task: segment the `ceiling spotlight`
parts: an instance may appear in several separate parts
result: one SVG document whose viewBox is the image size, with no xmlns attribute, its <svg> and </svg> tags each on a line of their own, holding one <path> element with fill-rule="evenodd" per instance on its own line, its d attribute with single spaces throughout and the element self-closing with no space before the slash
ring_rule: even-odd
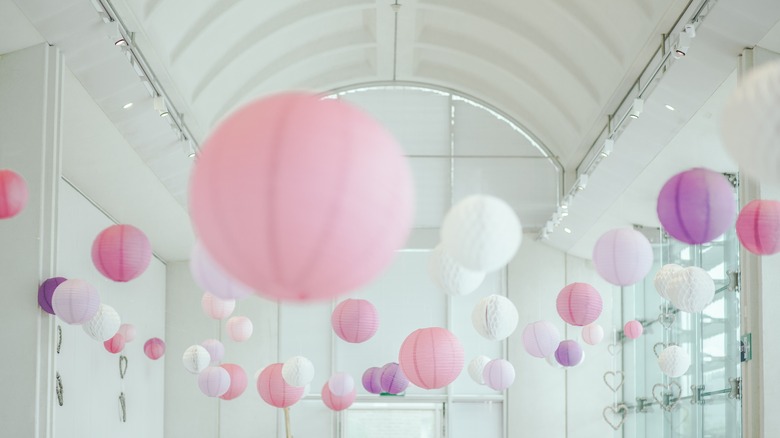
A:
<svg viewBox="0 0 780 438">
<path fill-rule="evenodd" d="M 672 106 L 668 104 L 667 105 L 666 103 L 665 108 L 671 111 L 675 111 L 675 108 Z"/>
<path fill-rule="evenodd" d="M 678 42 L 674 47 L 674 51 L 673 53 L 675 58 L 679 59 L 683 57 L 688 53 L 692 39 L 696 36 L 696 30 L 694 24 L 686 24 L 683 30 L 680 32 Z"/>
<path fill-rule="evenodd" d="M 587 174 L 581 174 L 577 180 L 576 185 L 576 190 L 578 191 L 582 191 L 586 188 L 588 183 L 589 177 Z"/>
<path fill-rule="evenodd" d="M 132 107 L 133 105 L 133 103 L 131 102 L 128 103 L 122 106 L 123 109 L 128 109 Z"/>
<path fill-rule="evenodd" d="M 157 110 L 160 116 L 161 117 L 165 117 L 170 115 L 165 100 L 163 96 L 156 96 L 154 99 L 154 106 L 155 110 Z"/>
<path fill-rule="evenodd" d="M 566 227 L 565 226 L 564 230 L 566 233 L 571 234 L 572 232 L 572 230 L 570 228 Z"/>
<path fill-rule="evenodd" d="M 606 139 L 599 154 L 602 158 L 604 158 L 608 157 L 611 153 L 614 147 L 614 140 L 610 138 Z"/>
<path fill-rule="evenodd" d="M 635 98 L 634 101 L 630 111 L 629 116 L 634 119 L 638 119 L 643 111 L 644 105 L 644 100 L 640 98 Z"/>
<path fill-rule="evenodd" d="M 188 139 L 186 148 L 187 154 L 189 158 L 195 158 L 196 156 L 196 147 L 194 142 L 192 139 Z"/>
<path fill-rule="evenodd" d="M 128 46 L 128 45 L 127 41 L 123 38 L 117 39 L 114 43 L 115 46 Z"/>
</svg>

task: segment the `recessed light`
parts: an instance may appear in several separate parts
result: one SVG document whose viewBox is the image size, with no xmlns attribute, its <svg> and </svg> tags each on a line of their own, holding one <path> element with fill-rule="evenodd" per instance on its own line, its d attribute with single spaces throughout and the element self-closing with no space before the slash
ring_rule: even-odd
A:
<svg viewBox="0 0 780 438">
<path fill-rule="evenodd" d="M 189 158 L 195 158 L 196 154 L 195 152 L 190 152 L 188 155 Z"/>
<path fill-rule="evenodd" d="M 133 105 L 133 103 L 131 102 L 128 103 L 123 106 L 123 109 L 128 109 L 132 107 Z"/>
<path fill-rule="evenodd" d="M 672 106 L 668 104 L 667 105 L 666 103 L 665 108 L 671 111 L 675 111 L 675 108 Z"/>
<path fill-rule="evenodd" d="M 564 231 L 569 234 L 573 233 L 571 232 L 573 231 L 569 228 L 568 227 L 564 228 Z"/>
<path fill-rule="evenodd" d="M 121 38 L 114 42 L 115 46 L 126 46 L 128 45 L 126 40 L 123 38 Z"/>
</svg>

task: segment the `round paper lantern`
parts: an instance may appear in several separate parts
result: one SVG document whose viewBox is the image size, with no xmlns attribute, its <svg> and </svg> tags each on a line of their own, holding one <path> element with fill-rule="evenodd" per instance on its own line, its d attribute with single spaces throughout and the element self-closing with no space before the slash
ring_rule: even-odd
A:
<svg viewBox="0 0 780 438">
<path fill-rule="evenodd" d="M 224 356 L 225 352 L 225 348 L 222 342 L 218 340 L 214 339 L 208 339 L 199 344 L 209 353 L 210 361 L 209 366 L 217 366 Z"/>
<path fill-rule="evenodd" d="M 93 339 L 100 342 L 104 342 L 110 339 L 117 333 L 121 323 L 120 316 L 113 307 L 100 303 L 98 311 L 91 319 L 82 325 L 82 329 Z"/>
<path fill-rule="evenodd" d="M 580 364 L 585 356 L 581 346 L 576 341 L 570 340 L 564 340 L 559 345 L 555 353 L 555 357 L 558 363 L 564 367 L 573 367 Z"/>
<path fill-rule="evenodd" d="M 16 216 L 26 205 L 28 198 L 28 190 L 24 178 L 14 171 L 7 169 L 0 169 L 0 219 L 7 219 Z"/>
<path fill-rule="evenodd" d="M 111 226 L 102 231 L 95 239 L 92 246 L 92 257 L 93 263 L 100 273 L 112 280 L 119 282 L 126 282 L 138 277 L 146 270 L 151 260 L 152 254 L 151 244 L 145 234 L 137 228 L 130 225 L 121 224 Z"/>
<path fill-rule="evenodd" d="M 190 186 L 190 211 L 194 226 L 208 251 L 231 275 L 270 298 L 301 301 L 329 299 L 356 289 L 370 281 L 386 267 L 406 240 L 413 218 L 413 180 L 401 147 L 386 129 L 362 111 L 342 100 L 321 99 L 314 94 L 284 93 L 258 100 L 236 111 L 221 123 L 206 141 L 195 165 Z"/>
<path fill-rule="evenodd" d="M 253 324 L 249 318 L 242 316 L 237 316 L 229 319 L 226 325 L 229 337 L 236 342 L 242 342 L 248 340 L 251 336 L 253 332 Z"/>
<path fill-rule="evenodd" d="M 545 361 L 553 368 L 558 369 L 562 369 L 563 367 L 557 360 L 554 352 L 552 354 L 545 358 Z"/>
<path fill-rule="evenodd" d="M 531 355 L 540 358 L 544 358 L 554 353 L 558 346 L 561 340 L 560 334 L 555 325 L 547 321 L 541 320 L 529 324 L 524 328 L 522 336 L 524 349 Z"/>
<path fill-rule="evenodd" d="M 224 300 L 231 300 L 244 298 L 251 295 L 254 292 L 250 288 L 232 277 L 221 268 L 208 253 L 201 243 L 196 241 L 192 248 L 190 260 L 190 270 L 193 278 L 197 285 L 214 296 Z"/>
<path fill-rule="evenodd" d="M 304 393 L 304 388 L 291 386 L 285 382 L 281 371 L 284 364 L 276 363 L 265 368 L 260 374 L 257 380 L 257 389 L 261 397 L 264 401 L 272 406 L 279 408 L 283 408 L 291 406 L 301 399 Z"/>
<path fill-rule="evenodd" d="M 661 370 L 667 376 L 674 378 L 679 377 L 685 374 L 691 365 L 691 359 L 688 353 L 681 347 L 673 345 L 664 349 L 658 357 L 658 363 Z"/>
<path fill-rule="evenodd" d="M 109 353 L 116 354 L 122 351 L 125 347 L 126 341 L 123 335 L 117 332 L 113 337 L 106 341 L 104 341 L 104 347 Z"/>
<path fill-rule="evenodd" d="M 382 369 L 380 379 L 381 387 L 383 392 L 391 394 L 399 394 L 405 391 L 409 384 L 409 381 L 400 368 L 399 363 L 387 363 Z"/>
<path fill-rule="evenodd" d="M 681 311 L 692 313 L 700 312 L 708 305 L 712 302 L 715 294 L 715 285 L 711 276 L 704 270 L 698 267 L 686 267 L 678 272 L 672 279 L 671 283 L 667 286 L 667 292 L 672 304 Z"/>
<path fill-rule="evenodd" d="M 632 320 L 627 322 L 624 326 L 624 335 L 630 339 L 635 339 L 639 338 L 642 334 L 644 329 L 642 323 L 636 320 Z"/>
<path fill-rule="evenodd" d="M 54 315 L 55 313 L 51 304 L 53 294 L 56 288 L 62 283 L 66 281 L 66 278 L 62 277 L 54 277 L 46 280 L 39 286 L 38 293 L 38 303 L 41 308 L 48 313 Z"/>
<path fill-rule="evenodd" d="M 484 272 L 473 271 L 465 268 L 460 265 L 442 249 L 441 245 L 438 246 L 432 250 L 429 258 L 428 271 L 431 278 L 438 288 L 445 293 L 450 295 L 459 296 L 466 295 L 474 291 L 481 285 L 484 280 L 485 276 Z"/>
<path fill-rule="evenodd" d="M 600 325 L 595 323 L 591 323 L 583 327 L 581 334 L 582 338 L 584 342 L 590 345 L 597 345 L 603 340 L 604 336 L 604 329 Z"/>
<path fill-rule="evenodd" d="M 594 287 L 586 283 L 581 283 L 575 282 L 563 288 L 558 295 L 556 303 L 557 310 L 562 319 L 569 324 L 576 326 L 585 326 L 595 321 L 601 313 L 603 304 L 601 296 Z"/>
<path fill-rule="evenodd" d="M 436 327 L 417 329 L 405 339 L 400 349 L 399 364 L 405 376 L 418 387 L 425 389 L 434 389 L 443 388 L 455 380 L 462 370 L 464 362 L 464 349 L 454 334 L 444 328 Z"/>
<path fill-rule="evenodd" d="M 119 326 L 117 333 L 123 336 L 126 342 L 131 342 L 135 339 L 136 335 L 136 327 L 132 324 L 124 323 Z"/>
<path fill-rule="evenodd" d="M 375 307 L 368 301 L 360 299 L 347 299 L 337 305 L 332 314 L 331 319 L 331 324 L 336 335 L 340 338 L 351 343 L 360 343 L 372 338 L 378 329 L 379 321 L 378 314 Z"/>
<path fill-rule="evenodd" d="M 511 386 L 515 378 L 515 369 L 511 363 L 503 359 L 494 359 L 485 365 L 483 372 L 483 377 L 486 385 L 491 388 L 498 391 L 502 391 Z"/>
<path fill-rule="evenodd" d="M 231 382 L 230 375 L 227 370 L 221 367 L 208 367 L 198 374 L 198 385 L 202 393 L 210 397 L 218 397 L 226 393 L 230 387 Z"/>
<path fill-rule="evenodd" d="M 703 168 L 696 168 L 676 174 L 665 183 L 658 197 L 657 208 L 658 217 L 666 231 L 677 240 L 690 244 L 703 244 L 711 241 L 725 232 L 729 227 L 733 226 L 736 213 L 736 205 L 733 187 L 722 174 Z"/>
<path fill-rule="evenodd" d="M 780 202 L 772 200 L 753 200 L 743 207 L 737 218 L 736 227 L 737 235 L 741 244 L 750 252 L 759 255 L 771 255 L 780 252 Z"/>
<path fill-rule="evenodd" d="M 462 200 L 452 207 L 445 217 L 441 229 L 442 249 L 459 264 L 469 270 L 481 272 L 489 272 L 497 270 L 509 263 L 519 248 L 522 238 L 522 228 L 516 213 L 506 202 L 498 198 L 485 195 L 473 195 Z"/>
<path fill-rule="evenodd" d="M 627 286 L 635 284 L 644 278 L 651 269 L 654 257 L 652 246 L 646 237 L 640 232 L 630 228 L 617 228 L 604 233 L 595 244 L 592 255 L 594 265 L 599 275 L 609 283 L 620 286 Z"/>
<path fill-rule="evenodd" d="M 345 395 L 352 391 L 355 387 L 354 380 L 348 373 L 344 372 L 337 372 L 332 375 L 328 381 L 328 385 L 330 390 L 334 395 L 341 396 Z"/>
<path fill-rule="evenodd" d="M 203 294 L 201 301 L 201 305 L 204 312 L 209 318 L 220 320 L 224 319 L 230 316 L 234 310 L 236 303 L 234 299 L 221 299 L 207 292 Z"/>
<path fill-rule="evenodd" d="M 364 372 L 362 376 L 362 384 L 365 390 L 372 394 L 379 394 L 383 391 L 381 383 L 382 368 L 376 367 L 371 367 Z"/>
<path fill-rule="evenodd" d="M 60 319 L 69 324 L 84 324 L 97 314 L 100 304 L 100 297 L 96 288 L 84 280 L 72 279 L 64 282 L 59 285 L 52 296 L 52 308 L 54 312 Z"/>
<path fill-rule="evenodd" d="M 144 352 L 146 356 L 153 360 L 157 360 L 163 356 L 165 352 L 166 347 L 165 343 L 162 339 L 158 338 L 149 338 L 144 345 Z"/>
<path fill-rule="evenodd" d="M 334 411 L 341 411 L 350 407 L 353 403 L 356 397 L 356 391 L 354 388 L 349 393 L 340 396 L 336 395 L 329 389 L 329 386 L 326 382 L 321 391 L 322 401 L 328 408 Z"/>
<path fill-rule="evenodd" d="M 211 362 L 211 358 L 209 353 L 205 348 L 200 345 L 192 345 L 185 350 L 182 358 L 182 362 L 184 366 L 190 373 L 197 374 L 201 372 L 208 367 Z"/>
<path fill-rule="evenodd" d="M 227 363 L 219 366 L 228 372 L 230 379 L 230 383 L 227 391 L 218 397 L 224 400 L 232 400 L 242 395 L 246 388 L 248 383 L 246 374 L 244 370 L 241 366 Z"/>
<path fill-rule="evenodd" d="M 676 264 L 668 264 L 661 267 L 654 278 L 654 285 L 657 292 L 660 296 L 666 300 L 670 300 L 667 289 L 673 278 L 683 267 Z"/>
<path fill-rule="evenodd" d="M 480 385 L 484 385 L 485 383 L 483 372 L 485 365 L 491 361 L 489 357 L 482 355 L 476 357 L 469 363 L 468 370 L 470 376 L 474 381 Z"/>
<path fill-rule="evenodd" d="M 482 299 L 475 307 L 472 313 L 472 323 L 477 332 L 482 336 L 490 340 L 500 340 L 504 339 L 513 333 L 517 326 L 518 322 L 518 313 L 516 307 L 508 298 L 498 295 L 493 294 Z"/>
<path fill-rule="evenodd" d="M 289 385 L 299 387 L 304 387 L 309 384 L 313 380 L 315 372 L 314 366 L 308 358 L 300 356 L 296 356 L 287 360 L 284 364 L 282 370 L 282 374 L 284 379 Z"/>
</svg>

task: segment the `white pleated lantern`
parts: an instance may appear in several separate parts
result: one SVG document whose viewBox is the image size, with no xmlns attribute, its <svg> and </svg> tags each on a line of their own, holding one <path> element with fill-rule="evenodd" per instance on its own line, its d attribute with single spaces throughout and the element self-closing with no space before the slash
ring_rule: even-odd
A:
<svg viewBox="0 0 780 438">
<path fill-rule="evenodd" d="M 207 349 L 200 345 L 192 345 L 186 349 L 182 357 L 182 362 L 186 370 L 194 374 L 198 374 L 208 367 L 211 361 L 211 357 Z"/>
<path fill-rule="evenodd" d="M 91 319 L 82 325 L 83 330 L 92 338 L 100 342 L 104 342 L 110 339 L 116 334 L 120 327 L 121 323 L 120 316 L 113 307 L 104 304 L 100 304 L 98 311 Z"/>
<path fill-rule="evenodd" d="M 604 330 L 599 324 L 595 323 L 590 324 L 585 326 L 582 329 L 581 335 L 584 342 L 590 345 L 597 345 L 603 340 L 604 336 Z"/>
<path fill-rule="evenodd" d="M 672 345 L 663 350 L 659 356 L 658 361 L 659 366 L 662 372 L 666 375 L 673 378 L 679 377 L 685 374 L 688 370 L 691 364 L 691 359 L 688 353 L 680 346 Z"/>
<path fill-rule="evenodd" d="M 438 245 L 431 253 L 429 258 L 428 271 L 431 278 L 441 291 L 445 292 L 446 294 L 458 296 L 466 295 L 474 291 L 481 285 L 485 278 L 485 273 L 467 269 L 459 264 L 443 250 L 441 245 Z"/>
<path fill-rule="evenodd" d="M 464 199 L 452 207 L 445 217 L 441 230 L 441 238 L 443 250 L 462 266 L 473 271 L 486 272 L 495 271 L 506 265 L 514 256 L 521 243 L 522 237 L 522 227 L 514 210 L 504 201 L 495 197 L 484 195 L 474 195 Z"/>
<path fill-rule="evenodd" d="M 231 381 L 230 375 L 228 371 L 221 367 L 217 366 L 218 367 L 208 367 L 198 374 L 198 385 L 201 391 L 206 395 L 210 397 L 218 397 L 224 394 L 229 390 Z"/>
<path fill-rule="evenodd" d="M 300 356 L 296 356 L 287 360 L 282 367 L 282 375 L 286 383 L 292 386 L 299 387 L 304 387 L 310 383 L 313 380 L 315 371 L 312 363 L 308 358 Z"/>
<path fill-rule="evenodd" d="M 495 294 L 483 298 L 475 307 L 472 314 L 472 322 L 477 332 L 482 336 L 490 340 L 500 340 L 504 339 L 513 333 L 517 326 L 518 322 L 518 313 L 516 307 L 508 298 Z"/>
<path fill-rule="evenodd" d="M 485 383 L 484 379 L 483 372 L 485 365 L 491 361 L 489 357 L 482 355 L 480 355 L 471 360 L 468 367 L 468 372 L 470 376 L 474 381 L 480 385 L 484 385 Z"/>
<path fill-rule="evenodd" d="M 237 316 L 229 319 L 226 325 L 229 337 L 236 342 L 242 342 L 248 340 L 251 336 L 253 332 L 253 324 L 249 318 L 242 316 Z"/>
<path fill-rule="evenodd" d="M 328 381 L 327 385 L 330 390 L 334 395 L 339 396 L 343 396 L 348 394 L 352 392 L 355 387 L 354 380 L 351 375 L 345 372 L 337 372 L 332 375 Z"/>
<path fill-rule="evenodd" d="M 236 305 L 235 299 L 221 299 L 207 292 L 203 294 L 201 301 L 201 305 L 204 312 L 209 318 L 220 320 L 224 319 L 230 316 L 234 310 Z"/>
<path fill-rule="evenodd" d="M 671 281 L 666 288 L 666 292 L 672 304 L 681 311 L 692 313 L 700 312 L 713 300 L 715 292 L 715 285 L 713 280 L 709 274 L 704 270 L 698 267 L 688 267 L 682 269 L 674 275 Z"/>
<path fill-rule="evenodd" d="M 210 366 L 217 366 L 223 358 L 225 353 L 225 348 L 223 343 L 216 339 L 208 339 L 199 344 L 204 347 L 209 354 L 210 358 Z"/>
<path fill-rule="evenodd" d="M 656 274 L 654 278 L 654 285 L 657 293 L 665 300 L 670 300 L 668 289 L 669 285 L 676 274 L 684 268 L 682 266 L 675 264 L 668 264 L 661 267 Z"/>
</svg>

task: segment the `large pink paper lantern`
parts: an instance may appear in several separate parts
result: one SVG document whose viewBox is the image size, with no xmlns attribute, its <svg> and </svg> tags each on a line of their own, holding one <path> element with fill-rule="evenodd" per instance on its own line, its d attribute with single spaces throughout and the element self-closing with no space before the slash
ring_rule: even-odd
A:
<svg viewBox="0 0 780 438">
<path fill-rule="evenodd" d="M 224 319 L 230 316 L 234 310 L 236 303 L 234 299 L 221 299 L 207 292 L 203 294 L 201 301 L 201 306 L 205 314 L 210 318 L 218 320 Z"/>
<path fill-rule="evenodd" d="M 208 367 L 198 374 L 198 385 L 202 393 L 210 397 L 218 397 L 226 393 L 230 387 L 231 383 L 230 375 L 227 370 L 221 367 Z"/>
<path fill-rule="evenodd" d="M 144 345 L 144 352 L 147 357 L 153 360 L 157 360 L 163 356 L 165 352 L 166 346 L 165 342 L 159 338 L 149 338 Z"/>
<path fill-rule="evenodd" d="M 275 363 L 262 370 L 257 380 L 257 389 L 261 397 L 264 401 L 272 406 L 279 408 L 289 407 L 299 401 L 304 392 L 305 387 L 295 387 L 286 383 L 283 377 L 282 372 L 283 363 Z"/>
<path fill-rule="evenodd" d="M 108 340 L 104 341 L 104 347 L 109 353 L 116 354 L 120 352 L 124 349 L 126 343 L 125 339 L 123 335 L 118 333 Z"/>
<path fill-rule="evenodd" d="M 215 296 L 224 300 L 232 300 L 244 298 L 253 294 L 253 290 L 228 274 L 223 268 L 219 266 L 200 243 L 196 241 L 192 248 L 190 260 L 190 268 L 191 274 L 197 285 L 202 289 Z"/>
<path fill-rule="evenodd" d="M 369 301 L 360 299 L 347 299 L 337 305 L 332 314 L 331 319 L 331 324 L 336 335 L 340 338 L 351 343 L 361 343 L 373 337 L 377 330 L 379 325 L 379 320 L 377 310 Z"/>
<path fill-rule="evenodd" d="M 667 181 L 660 192 L 657 203 L 657 211 L 658 217 L 666 231 L 677 240 L 690 244 L 701 244 L 709 242 L 722 234 L 733 225 L 736 213 L 736 205 L 733 187 L 722 174 L 703 168 L 695 168 L 677 174 Z"/>
<path fill-rule="evenodd" d="M 124 323 L 119 326 L 117 333 L 123 336 L 126 342 L 131 342 L 135 339 L 136 335 L 136 327 L 132 324 Z"/>
<path fill-rule="evenodd" d="M 564 287 L 560 292 L 557 298 L 556 305 L 558 313 L 566 323 L 576 326 L 584 326 L 593 322 L 600 316 L 603 304 L 601 296 L 594 287 L 586 283 L 575 282 Z"/>
<path fill-rule="evenodd" d="M 229 337 L 236 342 L 242 342 L 248 340 L 251 336 L 253 332 L 253 324 L 249 318 L 242 316 L 237 316 L 229 319 L 226 325 Z"/>
<path fill-rule="evenodd" d="M 630 339 L 635 339 L 639 338 L 642 334 L 644 329 L 642 323 L 636 320 L 632 320 L 627 322 L 624 326 L 624 335 Z"/>
<path fill-rule="evenodd" d="M 7 219 L 16 216 L 26 205 L 28 198 L 28 190 L 24 178 L 14 171 L 7 169 L 0 169 L 0 219 Z"/>
<path fill-rule="evenodd" d="M 334 394 L 329 388 L 329 386 L 326 382 L 321 391 L 322 401 L 328 408 L 334 411 L 341 411 L 350 407 L 353 403 L 356 397 L 356 391 L 354 388 L 346 394 L 340 396 Z"/>
<path fill-rule="evenodd" d="M 214 366 L 218 365 L 223 358 L 225 353 L 225 348 L 222 342 L 216 339 L 208 339 L 203 341 L 200 345 L 209 353 L 210 361 L 209 365 Z"/>
<path fill-rule="evenodd" d="M 62 277 L 54 277 L 46 280 L 39 286 L 38 293 L 38 302 L 40 307 L 46 312 L 53 315 L 55 314 L 51 304 L 53 294 L 56 288 L 62 283 L 66 281 L 66 278 Z"/>
<path fill-rule="evenodd" d="M 228 372 L 230 379 L 230 384 L 228 390 L 223 394 L 218 397 L 224 400 L 232 400 L 242 395 L 246 388 L 248 383 L 246 374 L 244 370 L 241 366 L 234 364 L 223 364 L 219 366 Z"/>
<path fill-rule="evenodd" d="M 541 320 L 529 324 L 524 328 L 522 336 L 524 349 L 531 355 L 538 358 L 545 358 L 552 354 L 557 348 L 561 340 L 561 336 L 555 325 L 547 321 Z"/>
<path fill-rule="evenodd" d="M 581 346 L 576 341 L 570 340 L 564 340 L 559 345 L 555 352 L 555 357 L 558 363 L 564 367 L 573 367 L 579 365 L 584 358 L 584 353 Z"/>
<path fill-rule="evenodd" d="M 190 187 L 190 212 L 197 233 L 210 254 L 231 275 L 269 298 L 294 301 L 325 300 L 352 291 L 376 277 L 390 262 L 407 237 L 413 218 L 413 182 L 402 149 L 385 128 L 360 110 L 341 100 L 321 99 L 315 95 L 300 93 L 284 93 L 258 100 L 236 111 L 221 123 L 206 141 L 194 169 Z"/>
<path fill-rule="evenodd" d="M 376 367 L 371 367 L 366 370 L 363 374 L 362 379 L 362 384 L 365 390 L 372 394 L 379 394 L 383 391 L 381 383 L 382 368 Z"/>
<path fill-rule="evenodd" d="M 622 286 L 632 285 L 643 279 L 651 269 L 653 262 L 653 249 L 647 238 L 640 232 L 630 228 L 617 228 L 604 233 L 595 244 L 592 255 L 594 265 L 599 275 L 611 284 Z"/>
<path fill-rule="evenodd" d="M 382 367 L 380 378 L 381 388 L 383 392 L 390 394 L 399 394 L 405 391 L 410 383 L 408 378 L 405 376 L 398 363 L 389 363 Z"/>
<path fill-rule="evenodd" d="M 151 260 L 152 254 L 151 244 L 145 234 L 137 228 L 130 225 L 121 224 L 111 226 L 102 231 L 94 240 L 92 248 L 92 259 L 95 266 L 101 274 L 110 279 L 119 282 L 127 282 L 141 275 L 147 268 Z"/>
<path fill-rule="evenodd" d="M 96 288 L 82 279 L 71 279 L 64 282 L 59 285 L 52 296 L 52 308 L 57 316 L 66 323 L 71 324 L 82 324 L 87 322 L 97 314 L 100 304 L 100 297 Z"/>
<path fill-rule="evenodd" d="M 515 379 L 515 370 L 513 366 L 509 361 L 502 359 L 494 359 L 487 363 L 483 369 L 483 378 L 486 385 L 492 389 L 499 391 L 503 391 L 511 386 Z"/>
<path fill-rule="evenodd" d="M 586 344 L 593 345 L 597 345 L 603 340 L 604 336 L 604 330 L 599 324 L 595 323 L 591 323 L 583 327 L 581 334 L 583 340 Z"/>
<path fill-rule="evenodd" d="M 736 224 L 737 235 L 740 242 L 749 252 L 759 255 L 771 255 L 780 252 L 780 202 L 773 200 L 753 200 L 742 209 L 738 216 Z"/>
<path fill-rule="evenodd" d="M 444 328 L 433 327 L 416 330 L 406 338 L 401 347 L 399 357 L 399 364 L 405 376 L 416 386 L 426 389 L 436 389 L 445 387 L 456 379 L 462 370 L 464 363 L 464 349 L 454 334 Z"/>
</svg>

